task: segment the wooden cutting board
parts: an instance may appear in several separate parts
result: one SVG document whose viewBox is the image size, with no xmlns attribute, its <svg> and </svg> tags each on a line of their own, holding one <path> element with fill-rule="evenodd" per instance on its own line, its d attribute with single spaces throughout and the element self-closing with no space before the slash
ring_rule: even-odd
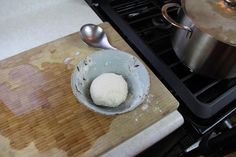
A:
<svg viewBox="0 0 236 157">
<path fill-rule="evenodd" d="M 151 85 L 150 94 L 143 104 L 134 110 L 128 113 L 115 116 L 107 116 L 91 111 L 77 101 L 72 92 L 70 82 L 72 72 L 75 66 L 81 59 L 98 50 L 87 46 L 80 40 L 78 33 L 75 33 L 68 36 L 35 48 L 7 59 L 0 61 L 0 156 L 3 157 L 22 156 L 26 157 L 30 156 L 43 157 L 59 157 L 92 156 L 96 156 L 105 152 L 114 147 L 156 122 L 169 113 L 177 109 L 178 105 L 177 101 L 154 74 L 148 68 L 151 81 Z M 105 30 L 113 46 L 119 49 L 130 53 L 136 55 L 134 52 L 113 28 L 107 23 L 100 24 Z"/>
</svg>

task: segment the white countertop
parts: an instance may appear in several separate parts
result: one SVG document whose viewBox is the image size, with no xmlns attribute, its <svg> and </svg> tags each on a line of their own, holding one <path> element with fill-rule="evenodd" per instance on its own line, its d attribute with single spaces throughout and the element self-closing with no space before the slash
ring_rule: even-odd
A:
<svg viewBox="0 0 236 157">
<path fill-rule="evenodd" d="M 78 32 L 81 26 L 86 23 L 91 23 L 98 24 L 102 22 L 101 20 L 83 0 L 43 0 L 39 1 L 33 0 L 2 0 L 0 3 L 1 8 L 0 11 L 0 60 L 1 60 L 19 53 L 32 48 L 62 37 L 75 32 Z M 122 151 L 124 156 L 133 156 L 160 140 L 182 125 L 184 121 L 182 115 L 177 111 L 171 113 L 161 120 L 115 148 L 103 155 L 106 156 L 119 156 L 119 152 Z"/>
<path fill-rule="evenodd" d="M 0 11 L 0 60 L 9 57 L 18 53 L 32 48 L 67 35 L 78 31 L 83 24 L 88 23 L 92 23 L 97 24 L 102 22 L 100 19 L 92 10 L 83 0 L 39 0 L 41 1 L 33 0 L 1 0 L 0 3 L 1 8 Z"/>
</svg>

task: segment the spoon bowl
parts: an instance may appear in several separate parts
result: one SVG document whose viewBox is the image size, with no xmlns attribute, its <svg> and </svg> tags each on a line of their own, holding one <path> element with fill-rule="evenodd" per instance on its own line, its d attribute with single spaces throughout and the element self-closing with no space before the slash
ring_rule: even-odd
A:
<svg viewBox="0 0 236 157">
<path fill-rule="evenodd" d="M 81 39 L 88 45 L 93 47 L 105 49 L 112 49 L 116 50 L 109 42 L 107 36 L 102 28 L 96 25 L 92 24 L 86 24 L 81 27 L 80 32 Z"/>
</svg>

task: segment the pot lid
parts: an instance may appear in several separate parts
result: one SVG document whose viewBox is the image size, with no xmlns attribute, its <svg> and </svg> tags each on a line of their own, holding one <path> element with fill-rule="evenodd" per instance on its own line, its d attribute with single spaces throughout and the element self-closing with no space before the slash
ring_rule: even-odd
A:
<svg viewBox="0 0 236 157">
<path fill-rule="evenodd" d="M 207 33 L 209 34 L 218 40 L 236 46 L 236 0 L 182 0 L 182 4 L 185 11 L 189 18 L 193 21 L 194 25 L 202 31 Z"/>
</svg>

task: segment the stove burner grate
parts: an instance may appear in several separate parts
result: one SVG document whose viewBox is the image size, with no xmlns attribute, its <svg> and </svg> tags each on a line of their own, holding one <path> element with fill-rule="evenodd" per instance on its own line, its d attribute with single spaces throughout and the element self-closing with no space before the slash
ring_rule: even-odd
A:
<svg viewBox="0 0 236 157">
<path fill-rule="evenodd" d="M 184 65 L 181 62 L 176 56 L 171 43 L 171 36 L 176 29 L 172 27 L 163 19 L 161 12 L 161 8 L 164 3 L 173 2 L 179 2 L 179 0 L 164 0 L 160 1 L 152 0 L 132 0 L 128 1 L 122 0 L 111 0 L 109 5 L 101 2 L 100 6 L 111 21 L 116 27 L 136 49 L 141 54 L 138 54 L 146 60 L 154 71 L 171 91 L 173 90 L 175 95 L 181 99 L 184 103 L 197 117 L 206 119 L 211 117 L 224 108 L 225 108 L 236 99 L 236 79 L 217 80 L 209 78 L 193 73 Z M 173 17 L 178 18 L 178 10 L 174 8 L 169 10 L 169 14 Z"/>
</svg>

